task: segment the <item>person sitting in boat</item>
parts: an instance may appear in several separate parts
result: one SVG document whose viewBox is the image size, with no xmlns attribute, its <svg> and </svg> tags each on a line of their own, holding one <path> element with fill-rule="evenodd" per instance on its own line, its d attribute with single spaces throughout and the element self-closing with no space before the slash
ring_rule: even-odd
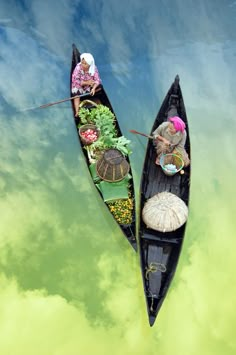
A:
<svg viewBox="0 0 236 355">
<path fill-rule="evenodd" d="M 187 134 L 185 127 L 186 127 L 184 122 L 179 116 L 169 117 L 168 121 L 162 123 L 158 127 L 153 133 L 155 139 L 157 156 L 156 160 L 156 164 L 160 166 L 160 158 L 162 154 L 173 153 L 181 156 L 184 162 L 184 166 L 188 166 L 190 163 L 189 157 L 185 149 L 185 146 Z"/>
<path fill-rule="evenodd" d="M 76 66 L 72 74 L 72 84 L 71 91 L 73 96 L 83 94 L 88 92 L 93 96 L 97 87 L 101 84 L 100 76 L 97 68 L 95 64 L 94 57 L 89 53 L 83 53 L 80 57 L 80 62 Z M 78 115 L 80 102 L 80 97 L 74 99 L 75 115 L 76 116 Z"/>
</svg>

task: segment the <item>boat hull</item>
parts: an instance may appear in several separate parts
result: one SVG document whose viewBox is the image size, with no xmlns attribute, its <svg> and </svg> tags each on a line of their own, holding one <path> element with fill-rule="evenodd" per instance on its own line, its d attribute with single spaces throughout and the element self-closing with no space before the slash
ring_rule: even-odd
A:
<svg viewBox="0 0 236 355">
<path fill-rule="evenodd" d="M 131 245 L 136 252 L 137 250 L 137 242 L 135 232 L 136 234 L 135 221 L 135 208 L 134 208 L 132 224 L 124 225 L 120 224 L 116 221 L 124 235 Z M 94 96 L 88 95 L 81 97 L 80 101 L 86 100 L 97 101 L 103 105 L 106 106 L 115 114 L 112 107 L 104 88 L 101 84 L 98 88 L 98 90 Z M 72 50 L 72 60 L 70 78 L 70 87 L 71 89 L 71 83 L 72 74 L 76 65 L 80 62 L 80 53 L 76 46 L 73 43 Z M 79 118 L 75 118 L 75 123 L 78 136 L 84 157 L 89 169 L 90 162 L 87 153 L 85 149 L 83 149 L 84 145 L 80 137 L 78 130 L 78 125 L 80 122 Z M 118 136 L 122 136 L 122 133 L 118 123 L 117 118 L 115 122 L 117 133 L 118 131 Z M 130 188 L 131 194 L 134 198 L 134 189 L 133 178 L 130 182 Z M 72 101 L 73 118 L 75 114 L 73 102 Z M 103 196 L 101 194 L 96 187 L 96 189 L 101 197 Z M 130 169 L 130 174 L 132 177 L 132 172 Z M 70 88 L 70 90 L 71 96 L 73 95 Z M 126 159 L 128 162 L 129 164 L 129 159 Z M 107 206 L 105 202 L 103 203 Z"/>
<path fill-rule="evenodd" d="M 180 254 L 186 226 L 186 223 L 176 230 L 172 232 L 159 232 L 147 227 L 142 218 L 142 211 L 145 203 L 148 199 L 161 192 L 167 191 L 178 196 L 188 205 L 189 197 L 190 171 L 190 167 L 184 168 L 184 174 L 177 173 L 173 176 L 169 176 L 165 175 L 160 166 L 155 165 L 156 155 L 156 151 L 152 140 L 150 139 L 147 145 L 146 153 L 141 180 L 140 193 L 140 219 L 139 232 L 140 262 L 145 296 L 150 326 L 154 324 L 155 320 L 169 288 L 175 272 Z M 186 125 L 187 139 L 185 148 L 190 157 L 190 145 L 188 123 L 178 75 L 173 82 L 163 102 L 154 122 L 150 135 L 158 126 L 169 118 L 176 115 L 182 118 Z"/>
</svg>

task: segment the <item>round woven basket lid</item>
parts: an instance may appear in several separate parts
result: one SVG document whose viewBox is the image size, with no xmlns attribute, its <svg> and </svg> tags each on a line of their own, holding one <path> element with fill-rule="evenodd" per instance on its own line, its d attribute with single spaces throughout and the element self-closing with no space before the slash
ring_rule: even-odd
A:
<svg viewBox="0 0 236 355">
<path fill-rule="evenodd" d="M 126 160 L 122 153 L 119 150 L 115 149 L 109 149 L 104 152 L 104 153 L 101 158 L 97 161 L 96 166 L 96 171 L 98 176 L 103 180 L 110 182 L 114 182 L 122 180 L 128 173 L 130 168 L 129 164 Z"/>
<path fill-rule="evenodd" d="M 142 211 L 142 216 L 143 220 L 147 227 L 161 232 L 170 232 L 175 230 L 182 226 L 186 222 L 188 215 L 188 208 L 184 201 L 177 196 L 171 193 L 165 191 L 157 194 L 147 200 Z"/>
</svg>

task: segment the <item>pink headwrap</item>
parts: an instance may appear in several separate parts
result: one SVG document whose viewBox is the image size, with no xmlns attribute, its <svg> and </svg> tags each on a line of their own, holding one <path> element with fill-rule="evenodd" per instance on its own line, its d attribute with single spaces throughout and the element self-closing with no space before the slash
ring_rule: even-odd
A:
<svg viewBox="0 0 236 355">
<path fill-rule="evenodd" d="M 180 131 L 183 132 L 186 126 L 184 122 L 180 117 L 176 116 L 172 117 L 171 116 L 168 120 L 173 123 L 174 127 L 176 131 Z"/>
</svg>

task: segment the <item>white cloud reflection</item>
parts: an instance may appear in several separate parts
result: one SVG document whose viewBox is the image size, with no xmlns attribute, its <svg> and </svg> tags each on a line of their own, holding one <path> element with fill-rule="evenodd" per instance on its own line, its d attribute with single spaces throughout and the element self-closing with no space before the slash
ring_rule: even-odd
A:
<svg viewBox="0 0 236 355">
<path fill-rule="evenodd" d="M 125 326 L 118 326 L 115 332 L 113 327 L 107 327 L 97 324 L 96 327 L 92 327 L 83 312 L 83 306 L 79 309 L 75 308 L 59 296 L 49 296 L 45 290 L 25 291 L 21 290 L 14 279 L 8 279 L 2 276 L 0 279 L 1 290 L 0 301 L 1 319 L 0 350 L 2 354 L 30 354 L 34 353 L 35 355 L 48 354 L 62 355 L 69 354 L 90 354 L 95 353 L 99 355 L 112 353 L 118 355 L 121 353 L 142 355 L 147 350 L 150 355 L 156 354 L 151 347 L 150 342 L 143 342 L 142 337 L 143 333 L 141 328 L 133 333 L 133 328 L 129 322 Z"/>
<path fill-rule="evenodd" d="M 7 29 L 5 39 L 1 44 L 1 53 L 2 59 L 0 63 L 0 71 L 1 77 L 0 90 L 3 97 L 9 105 L 17 109 L 23 109 L 34 105 L 38 106 L 54 97 L 58 97 L 58 95 L 62 95 L 59 83 L 63 82 L 63 74 L 60 67 L 60 63 L 55 56 L 42 49 L 40 53 L 36 42 L 19 31 L 12 29 Z"/>
<path fill-rule="evenodd" d="M 0 95 L 1 130 L 0 151 L 0 216 L 1 269 L 5 275 L 1 277 L 1 331 L 0 353 L 47 354 L 67 355 L 75 352 L 105 354 L 156 354 L 157 350 L 166 354 L 198 354 L 205 350 L 209 354 L 235 353 L 235 340 L 231 330 L 235 328 L 233 305 L 235 290 L 233 282 L 235 264 L 233 256 L 235 203 L 232 197 L 235 119 L 234 98 L 235 46 L 230 25 L 235 18 L 227 12 L 228 4 L 218 5 L 214 2 L 199 1 L 195 8 L 176 0 L 171 8 L 166 3 L 131 1 L 124 4 L 115 1 L 95 3 L 89 0 L 85 3 L 59 0 L 56 4 L 34 0 L 25 11 L 23 4 L 12 1 L 1 3 L 1 28 Z M 80 153 L 69 104 L 40 111 L 19 111 L 27 107 L 36 106 L 68 96 L 69 89 L 70 48 L 72 42 L 94 53 L 122 124 L 126 131 L 131 128 L 148 131 L 152 124 L 159 105 L 176 74 L 180 77 L 191 130 L 192 148 L 192 184 L 190 216 L 183 253 L 173 285 L 164 303 L 154 328 L 149 329 L 137 259 L 94 192 Z M 145 147 L 137 140 L 132 158 L 133 165 L 141 166 Z"/>
</svg>

